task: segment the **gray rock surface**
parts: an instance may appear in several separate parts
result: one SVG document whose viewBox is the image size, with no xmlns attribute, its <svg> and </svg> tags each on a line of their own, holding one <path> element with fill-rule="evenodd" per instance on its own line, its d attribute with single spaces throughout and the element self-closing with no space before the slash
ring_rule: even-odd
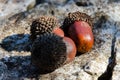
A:
<svg viewBox="0 0 120 80">
<path fill-rule="evenodd" d="M 1 21 L 10 17 L 16 14 L 17 13 L 19 13 L 25 11 L 31 7 L 32 8 L 35 4 L 35 0 L 0 0 L 0 21 Z"/>
<path fill-rule="evenodd" d="M 108 5 L 105 5 L 99 2 L 98 6 L 94 5 L 93 6 L 87 5 L 87 7 L 79 6 L 77 6 L 75 2 L 71 1 L 66 4 L 67 5 L 61 6 L 55 6 L 57 5 L 51 6 L 51 4 L 45 3 L 39 5 L 33 9 L 29 11 L 21 13 L 17 15 L 11 16 L 11 18 L 6 21 L 6 23 L 1 25 L 0 32 L 0 61 L 8 68 L 6 68 L 9 74 L 11 80 L 17 80 L 22 79 L 27 80 L 39 78 L 37 79 L 42 80 L 97 80 L 106 70 L 109 63 L 109 59 L 111 56 L 111 47 L 114 36 L 116 36 L 115 48 L 117 48 L 116 56 L 116 60 L 117 64 L 114 69 L 112 79 L 115 80 L 119 80 L 120 78 L 120 16 L 119 18 L 120 12 L 120 3 L 105 3 Z M 65 65 L 51 73 L 43 75 L 39 75 L 34 68 L 34 66 L 31 66 L 30 61 L 30 48 L 31 44 L 29 40 L 30 28 L 31 22 L 36 18 L 43 15 L 54 16 L 59 20 L 61 26 L 66 15 L 70 12 L 74 12 L 77 11 L 83 12 L 89 15 L 93 18 L 93 24 L 94 22 L 93 30 L 95 41 L 95 43 L 93 49 L 89 52 L 85 54 L 76 57 L 73 62 L 69 63 L 70 64 Z"/>
</svg>

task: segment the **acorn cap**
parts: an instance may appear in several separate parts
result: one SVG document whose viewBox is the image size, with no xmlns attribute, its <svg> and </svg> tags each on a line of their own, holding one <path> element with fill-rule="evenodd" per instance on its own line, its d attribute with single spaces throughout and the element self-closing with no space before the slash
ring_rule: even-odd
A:
<svg viewBox="0 0 120 80">
<path fill-rule="evenodd" d="M 52 33 L 50 34 L 46 34 L 40 35 L 40 37 L 35 40 L 32 46 L 31 55 L 32 59 L 32 63 L 38 67 L 40 71 L 41 74 L 43 74 L 51 72 L 60 67 L 63 65 L 67 58 L 66 50 L 66 46 L 64 42 L 63 43 L 63 38 L 56 35 Z"/>
<path fill-rule="evenodd" d="M 67 17 L 65 19 L 63 23 L 63 26 L 62 27 L 65 32 L 67 32 L 70 25 L 74 23 L 76 21 L 83 21 L 87 22 L 92 28 L 93 23 L 92 25 L 92 18 L 88 15 L 86 13 L 82 13 L 78 11 L 77 12 L 69 13 Z"/>
<path fill-rule="evenodd" d="M 31 38 L 33 41 L 42 34 L 47 33 L 51 33 L 54 28 L 58 27 L 58 23 L 56 19 L 57 18 L 55 18 L 51 16 L 52 17 L 44 16 L 39 17 L 41 18 L 36 19 L 33 21 L 31 26 L 30 27 Z"/>
</svg>

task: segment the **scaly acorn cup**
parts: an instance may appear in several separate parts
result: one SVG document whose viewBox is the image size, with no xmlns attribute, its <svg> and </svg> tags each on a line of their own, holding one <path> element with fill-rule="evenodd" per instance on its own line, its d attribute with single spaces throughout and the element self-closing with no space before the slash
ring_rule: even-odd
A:
<svg viewBox="0 0 120 80">
<path fill-rule="evenodd" d="M 36 19 L 33 21 L 31 26 L 30 27 L 31 38 L 33 42 L 36 38 L 45 33 L 52 33 L 52 32 L 55 28 L 57 31 L 57 27 L 58 29 L 59 27 L 58 23 L 55 17 L 47 16 L 41 16 L 40 18 Z M 57 35 L 63 35 L 63 33 L 60 34 L 60 33 Z"/>
<path fill-rule="evenodd" d="M 65 18 L 63 25 L 63 30 L 64 30 L 66 35 L 70 37 L 75 43 L 77 47 L 77 51 L 80 53 L 85 53 L 89 51 L 89 49 L 90 51 L 94 43 L 94 39 L 92 31 L 92 19 L 87 14 L 83 13 L 76 11 L 78 12 L 70 13 L 69 12 L 68 17 Z"/>
<path fill-rule="evenodd" d="M 74 54 L 72 58 L 72 60 L 68 61 L 70 60 L 66 58 L 68 57 L 67 55 L 69 54 L 70 56 L 71 52 L 70 54 L 68 53 L 66 52 L 70 52 L 72 51 L 67 51 L 68 47 L 68 46 L 69 43 L 70 44 L 69 47 L 70 46 L 72 46 L 71 43 L 68 42 L 68 43 L 67 45 L 65 41 L 67 41 L 67 40 L 64 40 L 64 38 L 52 33 L 48 33 L 50 34 L 46 34 L 40 35 L 40 37 L 36 39 L 33 43 L 31 51 L 31 59 L 33 60 L 31 60 L 33 64 L 37 67 L 38 67 L 40 73 L 43 74 L 49 73 L 54 71 L 56 69 L 60 67 L 66 63 L 70 62 L 71 61 L 72 61 L 75 56 L 76 51 Z M 70 50 L 74 48 L 75 48 L 74 45 L 71 49 L 69 48 Z"/>
</svg>

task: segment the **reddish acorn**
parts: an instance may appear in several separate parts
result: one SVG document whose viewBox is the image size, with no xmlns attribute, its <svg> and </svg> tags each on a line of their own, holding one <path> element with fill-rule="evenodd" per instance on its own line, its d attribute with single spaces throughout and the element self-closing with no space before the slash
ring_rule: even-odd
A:
<svg viewBox="0 0 120 80">
<path fill-rule="evenodd" d="M 75 21 L 74 24 L 72 24 L 69 28 L 68 32 L 71 38 L 75 41 L 77 48 L 78 52 L 83 53 L 87 52 L 92 48 L 94 41 L 93 34 L 91 28 L 88 23 L 87 23 L 83 21 Z"/>
<path fill-rule="evenodd" d="M 76 51 L 76 46 L 74 42 L 71 38 L 68 37 L 64 37 L 63 40 L 65 43 L 67 47 L 66 46 L 67 50 L 66 48 L 67 52 L 66 50 L 67 54 L 67 58 L 66 63 L 68 63 L 74 60 L 74 59 L 76 55 L 77 49 Z"/>
<path fill-rule="evenodd" d="M 64 37 L 64 33 L 62 29 L 60 28 L 56 28 L 51 32 L 59 36 Z"/>
<path fill-rule="evenodd" d="M 67 63 L 71 62 L 74 58 L 76 53 L 76 47 L 74 43 L 71 39 L 67 38 L 64 38 L 52 33 L 48 33 L 50 34 L 46 34 L 40 35 L 40 37 L 36 39 L 33 43 L 31 51 L 31 55 L 32 63 L 37 67 L 38 67 L 40 73 L 43 74 L 49 73 L 62 66 Z"/>
<path fill-rule="evenodd" d="M 90 51 L 93 46 L 94 42 L 94 39 L 92 31 L 92 19 L 87 14 L 83 13 L 76 11 L 78 12 L 70 13 L 69 12 L 68 17 L 65 18 L 63 25 L 63 29 L 66 35 L 70 37 L 75 43 L 77 47 L 77 51 L 80 53 L 85 53 L 89 51 Z"/>
<path fill-rule="evenodd" d="M 30 26 L 31 40 L 33 41 L 38 37 L 43 34 L 48 33 L 52 33 L 54 29 L 60 28 L 59 27 L 58 22 L 56 18 L 51 16 L 41 16 L 41 17 L 36 19 L 33 21 L 31 26 Z"/>
</svg>

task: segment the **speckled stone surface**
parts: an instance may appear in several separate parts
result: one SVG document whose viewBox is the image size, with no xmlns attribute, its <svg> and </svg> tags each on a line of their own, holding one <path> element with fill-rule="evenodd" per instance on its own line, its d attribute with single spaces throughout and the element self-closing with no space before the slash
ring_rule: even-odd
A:
<svg viewBox="0 0 120 80">
<path fill-rule="evenodd" d="M 2 21 L 3 23 L 5 20 L 6 19 L 18 13 L 23 12 L 33 7 L 34 7 L 35 3 L 35 0 L 0 0 L 0 25 Z"/>
<path fill-rule="evenodd" d="M 106 70 L 107 66 L 109 62 L 109 58 L 111 55 L 111 50 L 112 40 L 115 35 L 116 37 L 115 47 L 117 48 L 116 57 L 117 65 L 115 66 L 112 78 L 114 80 L 119 80 L 120 76 L 120 16 L 119 18 L 120 12 L 120 3 L 114 3 L 116 2 L 108 3 L 102 3 L 102 2 L 96 6 L 96 5 L 79 6 L 78 7 L 74 1 L 70 0 L 66 5 L 61 5 L 57 6 L 52 4 L 44 3 L 40 4 L 33 9 L 29 11 L 21 13 L 12 17 L 2 24 L 0 26 L 0 65 L 5 66 L 4 69 L 5 69 L 5 73 L 1 72 L 0 73 L 2 79 L 6 80 L 10 79 L 11 80 L 19 80 L 23 79 L 24 80 L 28 79 L 29 80 L 33 79 L 46 80 L 97 80 Z M 58 19 L 61 26 L 65 17 L 69 12 L 73 12 L 77 11 L 83 12 L 89 15 L 93 18 L 93 24 L 94 22 L 93 30 L 95 41 L 93 49 L 89 52 L 85 54 L 78 56 L 75 57 L 74 61 L 57 69 L 53 72 L 48 74 L 42 75 L 37 74 L 37 71 L 34 66 L 31 65 L 30 56 L 30 54 L 31 42 L 29 38 L 30 34 L 30 26 L 32 21 L 38 17 L 44 15 L 50 15 L 54 16 Z M 3 68 L 4 67 L 0 67 L 0 72 Z"/>
</svg>

